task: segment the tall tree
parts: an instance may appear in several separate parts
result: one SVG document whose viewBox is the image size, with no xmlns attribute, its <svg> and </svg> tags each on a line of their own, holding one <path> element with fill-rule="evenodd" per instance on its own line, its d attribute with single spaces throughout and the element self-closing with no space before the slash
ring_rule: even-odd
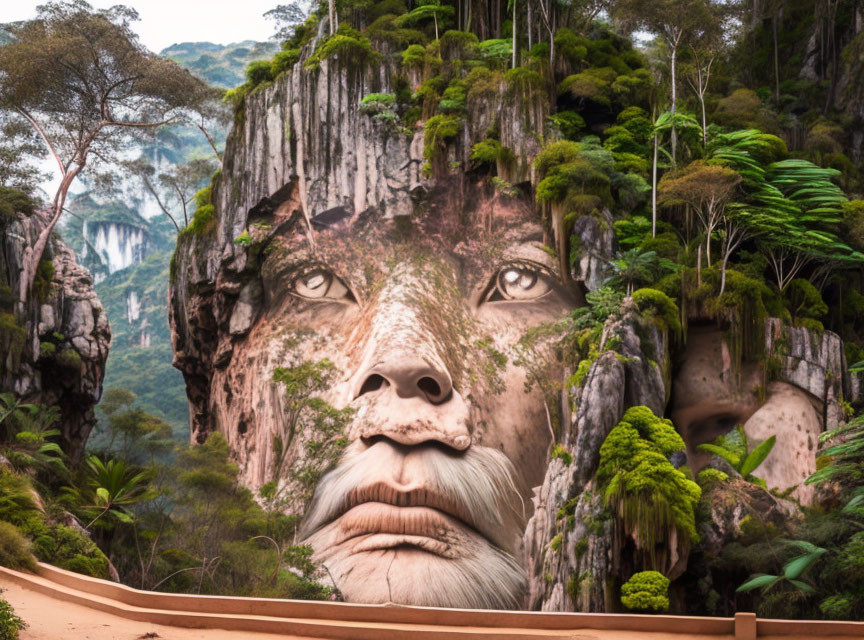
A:
<svg viewBox="0 0 864 640">
<path fill-rule="evenodd" d="M 129 24 L 138 18 L 134 10 L 120 5 L 98 11 L 82 0 L 71 0 L 66 2 L 51 2 L 40 6 L 37 18 L 8 27 L 12 41 L 0 48 L 0 106 L 26 122 L 38 133 L 56 164 L 61 179 L 48 212 L 48 223 L 40 233 L 33 247 L 25 252 L 19 297 L 22 302 L 26 299 L 52 232 L 61 216 L 70 186 L 88 165 L 110 164 L 129 143 L 144 132 L 178 120 L 211 95 L 213 90 L 173 62 L 150 53 L 138 41 Z"/>
<path fill-rule="evenodd" d="M 669 50 L 671 95 L 670 112 L 675 115 L 677 107 L 677 60 L 679 51 L 682 46 L 696 43 L 707 37 L 713 37 L 722 27 L 721 15 L 718 8 L 709 0 L 619 0 L 610 7 L 613 17 L 628 31 L 644 30 L 656 34 L 661 37 Z M 677 134 L 673 126 L 671 137 L 671 148 L 673 161 L 676 157 L 677 145 Z"/>
</svg>

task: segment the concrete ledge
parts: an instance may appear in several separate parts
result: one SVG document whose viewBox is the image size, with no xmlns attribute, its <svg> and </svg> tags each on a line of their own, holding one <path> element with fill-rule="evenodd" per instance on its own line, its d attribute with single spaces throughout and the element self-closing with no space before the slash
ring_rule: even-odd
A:
<svg viewBox="0 0 864 640">
<path fill-rule="evenodd" d="M 342 640 L 386 640 L 410 637 L 414 640 L 454 640 L 482 638 L 516 640 L 544 637 L 572 637 L 576 631 L 632 632 L 636 638 L 644 633 L 673 636 L 745 640 L 770 637 L 801 638 L 864 638 L 864 623 L 807 621 L 759 620 L 751 613 L 738 613 L 735 618 L 502 611 L 446 609 L 389 605 L 369 605 L 328 602 L 173 594 L 142 591 L 108 581 L 92 578 L 40 563 L 38 576 L 0 567 L 0 581 L 7 580 L 53 597 L 133 620 L 182 627 L 273 633 Z"/>
</svg>

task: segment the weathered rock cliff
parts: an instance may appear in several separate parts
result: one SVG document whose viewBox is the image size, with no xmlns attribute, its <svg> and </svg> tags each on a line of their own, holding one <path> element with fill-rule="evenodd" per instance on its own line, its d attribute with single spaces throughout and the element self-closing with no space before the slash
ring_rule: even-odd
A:
<svg viewBox="0 0 864 640">
<path fill-rule="evenodd" d="M 25 304 L 13 299 L 11 292 L 18 292 L 23 252 L 33 244 L 44 223 L 37 213 L 29 217 L 20 216 L 3 229 L 0 245 L 0 267 L 7 298 L 1 313 L 4 359 L 0 368 L 0 389 L 12 391 L 26 402 L 59 406 L 62 412 L 60 426 L 63 449 L 73 458 L 79 456 L 95 421 L 93 408 L 101 396 L 103 375 L 111 338 L 107 316 L 93 288 L 93 280 L 88 270 L 77 263 L 73 252 L 55 234 L 47 248 L 34 289 Z"/>
<path fill-rule="evenodd" d="M 413 212 L 433 195 L 441 177 L 424 174 L 424 133 L 421 126 L 414 132 L 360 112 L 361 98 L 372 92 L 393 92 L 397 77 L 396 62 L 388 61 L 366 71 L 351 62 L 328 57 L 315 70 L 304 67 L 308 48 L 300 62 L 269 86 L 251 93 L 227 142 L 222 173 L 214 182 L 212 199 L 216 210 L 215 220 L 201 233 L 182 234 L 173 262 L 170 311 L 176 365 L 186 378 L 193 438 L 200 441 L 219 426 L 210 387 L 214 368 L 227 365 L 235 342 L 242 339 L 260 313 L 262 301 L 256 266 L 247 248 L 233 241 L 249 228 L 263 224 L 276 228 L 297 216 L 373 215 L 389 218 Z M 548 113 L 548 97 L 539 94 L 524 101 L 509 99 L 504 81 L 486 93 L 469 98 L 469 112 L 483 114 L 484 128 L 473 117 L 463 122 L 458 137 L 448 146 L 445 167 L 463 186 L 473 179 L 466 171 L 472 146 L 484 138 L 489 126 L 498 125 L 502 145 L 512 150 L 515 159 L 508 167 L 508 178 L 515 184 L 532 179 L 532 160 L 538 152 Z M 595 277 L 596 267 L 589 269 L 586 278 Z M 464 197 L 459 206 L 470 208 Z"/>
</svg>

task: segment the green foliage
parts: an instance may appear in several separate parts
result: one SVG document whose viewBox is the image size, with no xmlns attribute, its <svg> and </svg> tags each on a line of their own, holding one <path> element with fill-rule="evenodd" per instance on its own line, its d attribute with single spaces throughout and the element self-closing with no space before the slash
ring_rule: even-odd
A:
<svg viewBox="0 0 864 640">
<path fill-rule="evenodd" d="M 41 260 L 38 265 L 34 281 L 31 290 L 39 302 L 44 304 L 49 298 L 53 284 L 54 272 L 54 265 L 52 260 Z"/>
<path fill-rule="evenodd" d="M 32 554 L 30 541 L 25 538 L 15 526 L 7 522 L 0 521 L 0 565 L 9 568 L 34 572 L 38 569 Z"/>
<path fill-rule="evenodd" d="M 609 173 L 612 169 L 611 154 L 587 140 L 579 143 L 568 141 L 558 141 L 547 145 L 536 157 L 535 164 L 539 180 L 536 191 L 537 202 L 560 205 L 568 214 L 575 216 L 589 214 L 605 204 L 611 204 L 610 180 Z"/>
<path fill-rule="evenodd" d="M 700 471 L 697 475 L 696 481 L 704 492 L 724 482 L 729 478 L 728 474 L 713 468 L 708 467 Z"/>
<path fill-rule="evenodd" d="M 785 303 L 794 321 L 802 319 L 819 319 L 828 313 L 828 307 L 824 302 L 820 293 L 807 279 L 798 278 L 791 281 L 783 293 Z"/>
<path fill-rule="evenodd" d="M 768 456 L 776 443 L 776 436 L 770 437 L 751 450 L 747 436 L 742 426 L 738 424 L 732 434 L 725 436 L 721 436 L 713 443 L 700 444 L 697 448 L 698 450 L 718 456 L 730 464 L 747 481 L 765 487 L 765 481 L 752 474 Z"/>
<path fill-rule="evenodd" d="M 565 110 L 549 116 L 549 121 L 557 128 L 560 133 L 562 138 L 569 141 L 577 141 L 579 132 L 586 127 L 585 119 L 575 111 Z"/>
<path fill-rule="evenodd" d="M 677 335 L 682 332 L 682 328 L 677 303 L 664 293 L 655 289 L 648 288 L 645 288 L 634 291 L 632 295 L 634 301 L 642 313 L 648 313 L 656 318 L 673 334 Z"/>
<path fill-rule="evenodd" d="M 272 379 L 280 385 L 284 393 L 285 423 L 274 431 L 273 437 L 274 457 L 272 482 L 277 486 L 267 502 L 275 504 L 281 499 L 283 492 L 290 490 L 291 500 L 308 503 L 321 476 L 335 463 L 347 443 L 342 434 L 354 411 L 351 407 L 338 410 L 316 395 L 330 387 L 337 368 L 328 360 L 324 359 L 316 362 L 304 361 L 294 366 L 276 368 Z M 300 433 L 306 434 L 305 453 L 301 463 L 297 462 L 288 470 L 284 466 Z M 286 475 L 289 481 L 283 485 L 279 483 Z"/>
<path fill-rule="evenodd" d="M 595 477 L 599 486 L 603 488 L 606 503 L 612 507 L 625 535 L 633 539 L 641 564 L 649 568 L 662 566 L 664 560 L 658 547 L 671 544 L 677 539 L 679 545 L 697 541 L 694 510 L 701 496 L 701 490 L 683 471 L 675 468 L 668 460 L 671 455 L 685 448 L 684 442 L 670 421 L 656 416 L 648 407 L 640 406 L 628 409 L 621 421 L 610 432 L 600 449 L 600 459 Z"/>
<path fill-rule="evenodd" d="M 15 317 L 10 313 L 0 312 L 0 350 L 5 355 L 0 361 L 0 370 L 4 373 L 11 373 L 17 371 L 20 362 L 20 358 L 27 338 L 27 333 L 25 329 L 17 323 Z"/>
<path fill-rule="evenodd" d="M 215 206 L 211 203 L 212 191 L 212 186 L 207 186 L 196 193 L 194 200 L 196 207 L 193 217 L 189 224 L 181 231 L 178 237 L 178 241 L 182 238 L 192 235 L 199 236 L 212 231 L 215 227 Z"/>
<path fill-rule="evenodd" d="M 402 65 L 409 68 L 414 68 L 421 67 L 427 61 L 427 55 L 426 48 L 418 44 L 412 44 L 405 49 L 401 54 L 402 61 Z"/>
<path fill-rule="evenodd" d="M 19 637 L 19 631 L 26 629 L 28 625 L 18 616 L 15 613 L 11 605 L 4 599 L 0 597 L 0 640 L 17 640 Z"/>
<path fill-rule="evenodd" d="M 669 606 L 668 589 L 670 580 L 657 571 L 644 571 L 636 573 L 626 582 L 621 586 L 621 603 L 628 609 L 632 611 L 665 611 Z"/>
<path fill-rule="evenodd" d="M 446 152 L 446 148 L 448 141 L 454 139 L 458 134 L 461 128 L 462 120 L 458 115 L 441 115 L 432 116 L 426 123 L 424 137 L 424 157 L 431 162 L 440 159 Z"/>
<path fill-rule="evenodd" d="M 0 186 L 0 224 L 4 225 L 14 221 L 19 213 L 28 216 L 32 215 L 35 209 L 36 204 L 32 197 L 25 192 L 11 187 L 4 186 Z"/>
<path fill-rule="evenodd" d="M 363 68 L 367 64 L 377 59 L 378 54 L 373 51 L 369 39 L 356 31 L 344 25 L 340 25 L 339 31 L 322 42 L 307 60 L 305 66 L 309 69 L 318 68 L 323 61 L 336 56 L 344 63 L 355 68 Z"/>
<path fill-rule="evenodd" d="M 558 444 L 553 447 L 551 454 L 551 459 L 561 459 L 565 466 L 572 464 L 573 459 L 571 453 L 562 445 Z"/>
<path fill-rule="evenodd" d="M 782 575 L 757 574 L 736 589 L 736 593 L 742 593 L 761 588 L 763 594 L 766 593 L 779 583 L 786 581 L 794 588 L 806 594 L 811 594 L 816 591 L 812 585 L 800 579 L 801 575 L 828 550 L 818 547 L 806 541 L 796 540 L 788 543 L 800 549 L 805 552 L 784 564 Z"/>
<path fill-rule="evenodd" d="M 300 55 L 300 50 L 295 48 L 280 51 L 276 53 L 270 62 L 270 67 L 269 74 L 271 78 L 275 79 L 281 74 L 292 69 L 295 64 L 299 61 Z"/>
</svg>

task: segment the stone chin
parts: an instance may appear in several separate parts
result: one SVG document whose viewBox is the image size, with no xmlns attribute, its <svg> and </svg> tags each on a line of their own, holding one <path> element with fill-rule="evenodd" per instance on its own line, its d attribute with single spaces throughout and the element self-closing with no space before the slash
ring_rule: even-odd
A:
<svg viewBox="0 0 864 640">
<path fill-rule="evenodd" d="M 304 541 L 315 550 L 314 560 L 322 564 L 346 600 L 370 603 L 394 603 L 444 607 L 513 609 L 521 605 L 526 585 L 524 571 L 513 558 L 525 523 L 521 499 L 514 485 L 512 464 L 498 451 L 478 446 L 457 454 L 433 445 L 407 447 L 382 440 L 369 445 L 359 440 L 351 446 L 341 464 L 321 481 L 303 528 Z"/>
</svg>

